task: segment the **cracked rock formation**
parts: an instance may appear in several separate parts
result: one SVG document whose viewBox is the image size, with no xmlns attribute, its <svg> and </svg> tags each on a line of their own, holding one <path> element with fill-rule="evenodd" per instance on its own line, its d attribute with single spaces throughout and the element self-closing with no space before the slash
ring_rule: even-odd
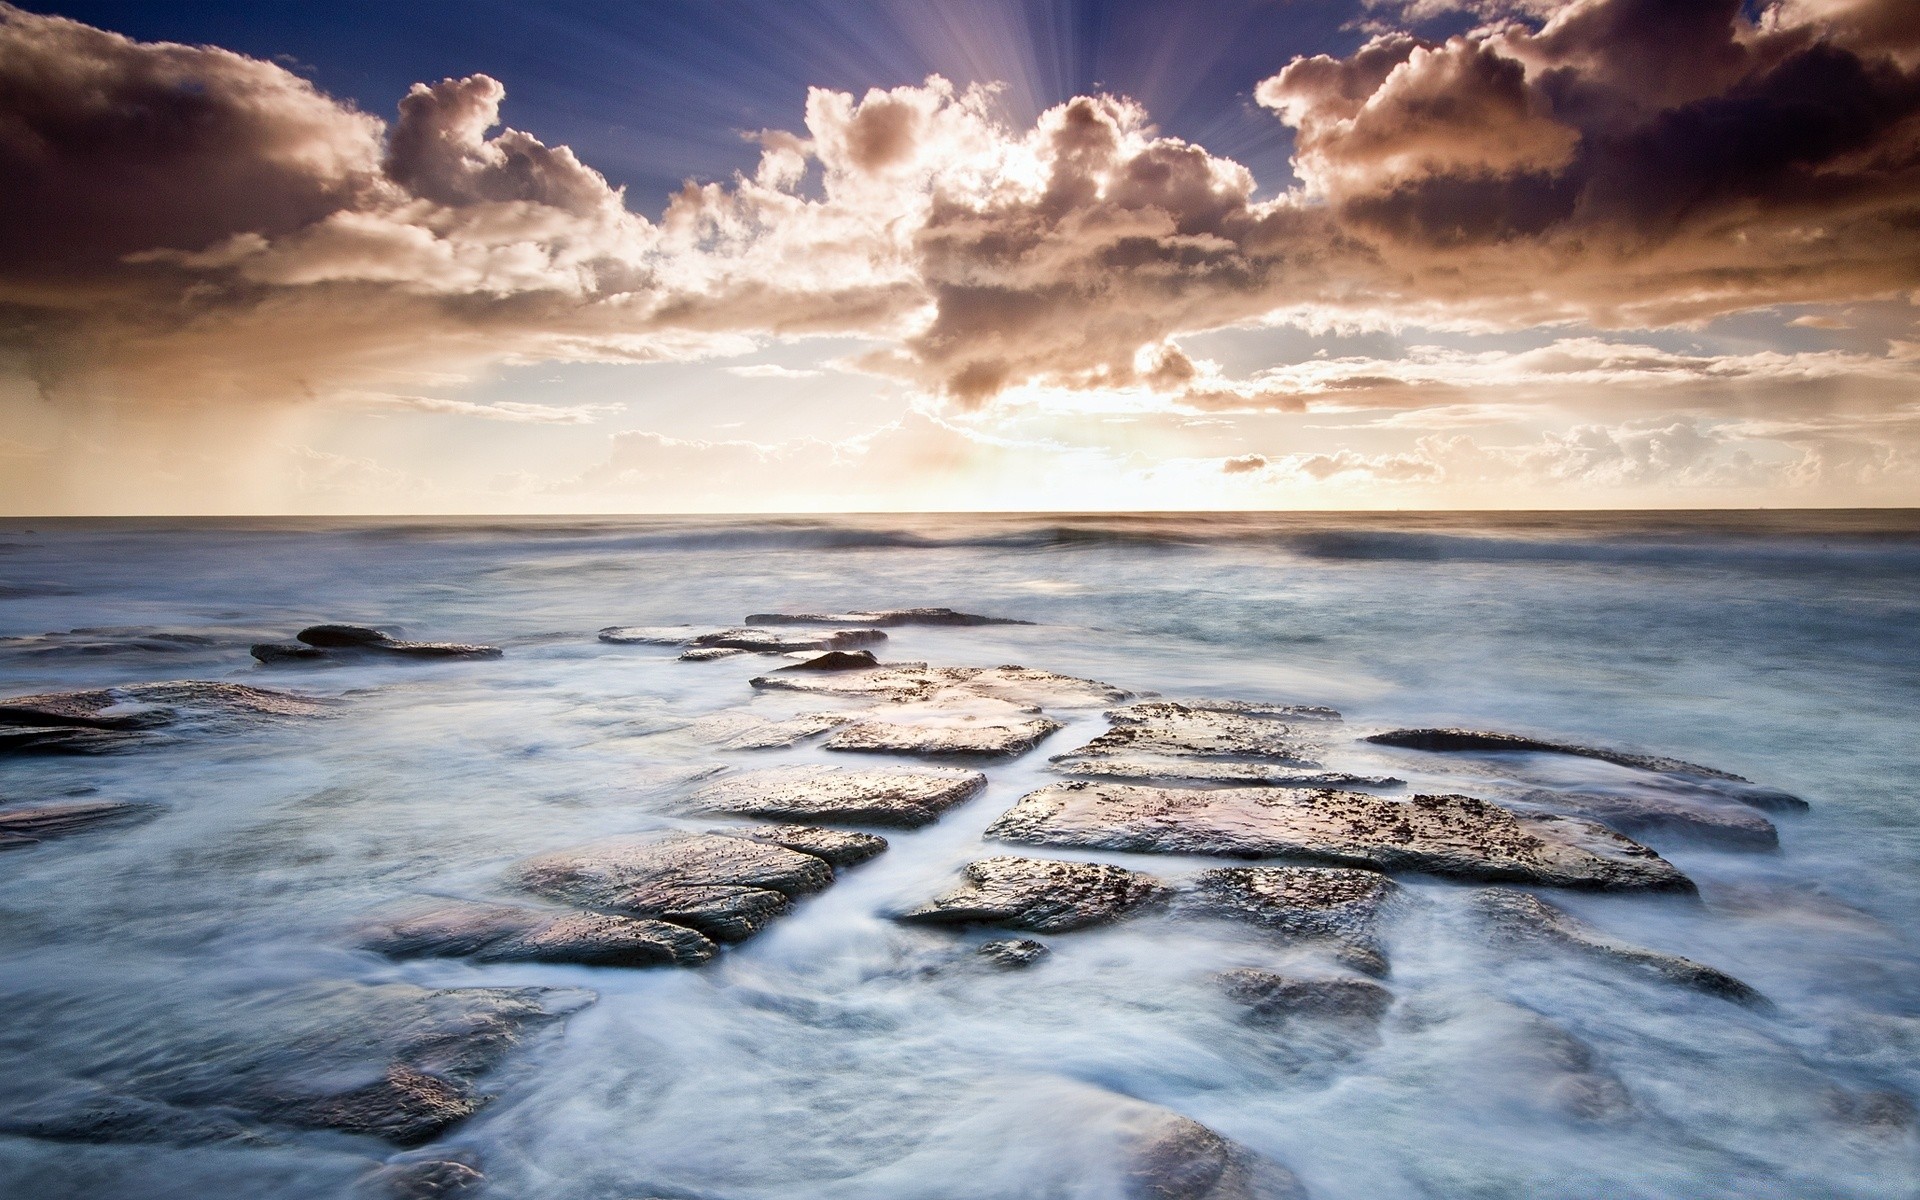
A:
<svg viewBox="0 0 1920 1200">
<path fill-rule="evenodd" d="M 981 772 L 921 767 L 857 769 L 823 766 L 796 766 L 738 773 L 701 789 L 690 800 L 696 810 L 799 821 L 914 828 L 935 822 L 946 811 L 970 798 L 987 784 Z"/>
<path fill-rule="evenodd" d="M 1256 858 L 1281 857 L 1494 882 L 1514 882 L 1594 890 L 1694 891 L 1692 882 L 1655 852 L 1601 826 L 1564 818 L 1524 814 L 1468 796 L 1417 796 L 1404 802 L 1356 792 L 1275 788 L 1198 790 L 1083 782 L 1050 785 L 1024 797 L 985 832 L 988 838 L 1044 846 Z"/>
<path fill-rule="evenodd" d="M 1041 932 L 1063 932 L 1111 922 L 1166 899 L 1169 890 L 1152 876 L 1105 864 L 998 856 L 970 862 L 964 869 L 964 881 L 959 887 L 899 916 L 902 921 L 923 924 L 975 924 Z"/>
</svg>

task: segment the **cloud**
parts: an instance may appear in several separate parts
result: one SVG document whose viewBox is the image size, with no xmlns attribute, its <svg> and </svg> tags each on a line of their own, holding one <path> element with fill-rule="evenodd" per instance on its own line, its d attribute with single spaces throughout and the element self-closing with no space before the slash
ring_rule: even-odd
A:
<svg viewBox="0 0 1920 1200">
<path fill-rule="evenodd" d="M 776 364 L 761 363 L 724 367 L 728 373 L 745 378 L 778 379 L 792 379 L 816 377 L 822 374 L 821 370 L 792 368 Z"/>
<path fill-rule="evenodd" d="M 604 414 L 621 411 L 626 406 L 614 404 L 555 405 L 507 401 L 485 404 L 439 397 L 377 393 L 357 393 L 342 398 L 365 407 L 399 409 L 517 423 L 576 425 L 593 424 Z"/>
<path fill-rule="evenodd" d="M 973 410 L 1021 388 L 1143 392 L 1194 409 L 1302 409 L 1307 398 L 1453 383 L 1340 363 L 1227 383 L 1178 348 L 1180 334 L 1253 323 L 1492 330 L 1580 320 L 1604 329 L 1686 323 L 1771 305 L 1855 301 L 1911 289 L 1920 272 L 1920 56 L 1906 0 L 1779 0 L 1750 18 L 1740 1 L 1576 0 L 1565 4 L 1467 5 L 1485 24 L 1440 42 L 1390 28 L 1350 55 L 1299 57 L 1258 85 L 1257 100 L 1296 132 L 1297 189 L 1264 201 L 1245 167 L 1156 129 L 1144 108 L 1120 96 L 1077 96 L 1016 129 L 997 116 L 992 90 L 945 83 L 808 95 L 802 130 L 762 132 L 759 167 L 730 181 L 685 186 L 653 221 L 571 151 L 500 123 L 506 88 L 484 74 L 413 86 L 390 122 L 333 99 L 282 66 L 214 48 L 144 42 L 0 5 L 0 339 L 56 403 L 249 404 L 418 388 L 417 379 L 507 361 L 641 362 L 743 353 L 771 338 L 855 334 L 880 343 L 856 363 Z M 1598 364 L 1589 375 L 1714 375 L 1712 366 Z M 1448 5 L 1426 0 L 1399 12 L 1414 24 Z M 493 419 L 548 419 L 494 405 Z M 1472 372 L 1434 360 L 1435 376 Z"/>
</svg>

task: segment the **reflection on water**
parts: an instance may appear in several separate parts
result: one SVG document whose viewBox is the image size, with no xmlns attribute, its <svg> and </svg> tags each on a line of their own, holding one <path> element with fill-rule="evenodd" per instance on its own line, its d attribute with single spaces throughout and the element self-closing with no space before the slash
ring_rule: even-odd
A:
<svg viewBox="0 0 1920 1200">
<path fill-rule="evenodd" d="M 1920 1189 L 1910 1098 L 1920 1087 L 1920 812 L 1914 801 L 1920 668 L 1920 523 L 1896 513 L 1716 516 L 923 518 L 469 522 L 12 522 L 0 528 L 0 687 L 5 694 L 184 678 L 228 680 L 343 699 L 318 717 L 211 729 L 125 755 L 0 759 L 0 801 L 113 800 L 158 806 L 158 816 L 0 855 L 0 1117 L 81 1093 L 185 1097 L 220 1130 L 153 1141 L 0 1137 L 0 1194 L 39 1197 L 337 1196 L 393 1149 L 379 1141 L 253 1121 L 269 1092 L 378 1069 L 353 1039 L 393 1039 L 436 988 L 586 988 L 600 999 L 540 1026 L 480 1077 L 495 1101 L 443 1139 L 483 1163 L 496 1195 L 538 1197 L 1120 1197 L 1139 1186 L 1124 1147 L 1171 1110 L 1292 1168 L 1314 1197 L 1886 1197 Z M 1619 938 L 1712 964 L 1759 988 L 1775 1007 L 1752 1010 L 1584 955 L 1511 952 L 1489 941 L 1462 886 L 1415 878 L 1386 936 L 1395 1004 L 1376 1031 L 1333 1022 L 1250 1022 L 1219 986 L 1219 971 L 1319 963 L 1320 950 L 1172 911 L 1044 939 L 1054 953 L 1025 971 L 991 970 L 971 949 L 990 934 L 898 925 L 887 917 L 948 888 L 996 815 L 1051 776 L 1044 762 L 1106 728 L 1097 710 L 1071 710 L 1041 751 L 990 766 L 987 790 L 802 904 L 795 914 L 697 972 L 382 958 L 355 948 L 350 931 L 369 914 L 430 898 L 497 899 L 511 862 L 618 834 L 709 826 L 681 804 L 718 767 L 830 761 L 819 747 L 718 751 L 703 718 L 734 709 L 775 720 L 838 702 L 749 689 L 766 657 L 677 663 L 674 648 L 598 643 L 603 625 L 725 627 L 752 612 L 939 604 L 1036 621 L 1032 626 L 892 629 L 881 658 L 961 665 L 1021 663 L 1146 691 L 1335 705 L 1352 733 L 1408 723 L 1510 729 L 1703 761 L 1807 798 L 1809 814 L 1776 814 L 1777 852 L 1642 834 L 1700 884 L 1701 899 L 1555 895 L 1555 903 Z M 497 661 L 259 667 L 246 648 L 330 619 L 506 648 Z M 1448 791 L 1521 797 L 1512 764 L 1343 745 L 1339 767 Z M 1560 759 L 1527 775 L 1601 794 L 1632 791 L 1621 767 Z M 1218 863 L 1177 857 L 1050 853 L 1127 864 L 1176 882 Z"/>
</svg>

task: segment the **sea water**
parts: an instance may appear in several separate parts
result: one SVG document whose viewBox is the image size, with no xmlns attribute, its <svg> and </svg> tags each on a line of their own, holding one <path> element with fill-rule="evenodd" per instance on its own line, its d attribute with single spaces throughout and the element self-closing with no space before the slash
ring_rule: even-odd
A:
<svg viewBox="0 0 1920 1200">
<path fill-rule="evenodd" d="M 262 723 L 118 755 L 0 758 L 0 802 L 93 798 L 156 804 L 157 818 L 0 854 L 0 1108 L 193 1045 L 209 1026 L 250 1020 L 249 997 L 341 982 L 588 988 L 598 1000 L 520 1047 L 485 1087 L 495 1100 L 442 1141 L 482 1162 L 494 1196 L 540 1198 L 1096 1198 L 1128 1195 L 1122 1142 L 1148 1113 L 1171 1109 L 1291 1168 L 1318 1200 L 1627 1197 L 1894 1197 L 1920 1194 L 1911 1098 L 1920 1085 L 1920 520 L 1903 512 L 1733 515 L 1251 515 L 116 522 L 8 520 L 0 533 L 0 695 L 177 679 L 229 680 L 341 699 L 323 719 Z M 1046 938 L 1053 956 L 1026 971 L 985 970 L 967 951 L 983 935 L 901 926 L 889 917 L 949 887 L 995 816 L 1050 776 L 1045 761 L 1105 728 L 1098 711 L 1070 711 L 1042 750 L 988 768 L 987 790 L 927 829 L 888 832 L 891 849 L 698 971 L 386 960 L 354 946 L 357 922 L 430 897 L 502 898 L 506 868 L 525 855 L 624 834 L 706 826 L 679 802 L 715 770 L 835 759 L 818 748 L 721 752 L 687 726 L 733 708 L 776 715 L 809 706 L 751 689 L 767 657 L 680 663 L 673 648 L 600 643 L 603 625 L 735 625 L 750 612 L 940 605 L 1034 624 L 891 630 L 882 659 L 1045 668 L 1142 692 L 1333 705 L 1349 731 L 1440 724 L 1514 731 L 1701 761 L 1806 798 L 1808 814 L 1779 814 L 1778 852 L 1738 852 L 1646 837 L 1699 884 L 1701 897 L 1552 896 L 1614 937 L 1711 964 L 1763 991 L 1774 1007 L 1755 1010 L 1577 956 L 1500 954 L 1467 914 L 1465 887 L 1417 877 L 1386 938 L 1395 1006 L 1372 1039 L 1249 1024 L 1217 983 L 1223 969 L 1293 965 L 1302 951 L 1246 927 L 1159 915 Z M 272 1131 L 256 1143 L 106 1144 L 0 1136 L 0 1194 L 15 1198 L 342 1196 L 392 1148 L 349 1135 Z M 503 647 L 497 661 L 261 666 L 246 651 L 326 620 Z M 1471 792 L 1472 764 L 1348 752 L 1353 764 Z M 1610 1079 L 1621 1101 L 1602 1117 L 1562 1102 L 1566 1075 Z M 1181 879 L 1212 864 L 1177 857 L 1070 853 Z M 1613 772 L 1584 759 L 1540 769 Z"/>
</svg>

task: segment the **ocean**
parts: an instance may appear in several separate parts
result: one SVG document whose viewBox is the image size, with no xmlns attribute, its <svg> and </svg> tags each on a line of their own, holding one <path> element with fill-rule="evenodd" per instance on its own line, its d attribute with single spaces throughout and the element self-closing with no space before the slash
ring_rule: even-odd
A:
<svg viewBox="0 0 1920 1200">
<path fill-rule="evenodd" d="M 1315 1200 L 1900 1197 L 1920 1192 L 1920 513 L 1868 512 L 888 516 L 772 518 L 9 520 L 0 523 L 0 697 L 175 680 L 228 681 L 329 700 L 319 717 L 210 725 L 109 754 L 0 754 L 0 803 L 131 802 L 145 818 L 0 852 L 0 1196 L 79 1199 L 356 1196 L 380 1163 L 451 1155 L 485 1173 L 489 1195 L 557 1200 L 956 1200 L 1227 1195 L 1231 1178 L 1147 1179 L 1125 1147 L 1164 1112 L 1193 1119 L 1257 1159 L 1283 1164 Z M 888 627 L 881 660 L 1042 668 L 1144 694 L 1333 706 L 1328 765 L 1407 780 L 1381 794 L 1606 790 L 1629 768 L 1563 755 L 1427 755 L 1357 741 L 1376 729 L 1455 726 L 1681 758 L 1805 799 L 1807 812 L 1771 812 L 1778 848 L 1728 847 L 1667 830 L 1638 836 L 1698 884 L 1698 896 L 1538 891 L 1613 939 L 1711 965 L 1766 997 L 1750 1006 L 1563 947 L 1501 948 L 1474 918 L 1475 885 L 1413 873 L 1384 935 L 1393 1005 L 1375 1025 L 1252 1021 L 1219 984 L 1226 970 L 1326 970 L 1318 951 L 1245 924 L 1159 911 L 1072 932 L 1033 934 L 1052 954 L 1022 971 L 982 967 L 977 929 L 906 925 L 893 917 L 949 888 L 968 861 L 1003 853 L 1120 864 L 1176 885 L 1220 863 L 1200 856 L 1010 847 L 982 839 L 995 817 L 1057 776 L 1047 761 L 1107 729 L 1099 707 L 1048 710 L 1064 726 L 1030 754 L 984 763 L 986 789 L 922 829 L 882 829 L 890 848 L 696 970 L 384 957 L 355 939 L 370 916 L 435 899 L 503 899 L 512 863 L 597 840 L 727 825 L 686 807 L 696 787 L 753 767 L 848 761 L 814 742 L 757 751 L 716 747 L 708 717 L 861 706 L 749 685 L 782 661 L 760 654 L 681 662 L 677 646 L 604 643 L 603 626 L 738 626 L 748 614 L 942 606 L 1031 624 Z M 478 1078 L 485 1104 L 419 1150 L 262 1116 L 260 1079 L 291 1073 L 312 1088 L 363 1084 L 327 1047 L 376 1035 L 387 1000 L 470 988 L 554 988 L 570 1011 L 522 1037 Z M 255 662 L 248 649 L 327 621 L 502 648 L 496 660 Z"/>
</svg>

